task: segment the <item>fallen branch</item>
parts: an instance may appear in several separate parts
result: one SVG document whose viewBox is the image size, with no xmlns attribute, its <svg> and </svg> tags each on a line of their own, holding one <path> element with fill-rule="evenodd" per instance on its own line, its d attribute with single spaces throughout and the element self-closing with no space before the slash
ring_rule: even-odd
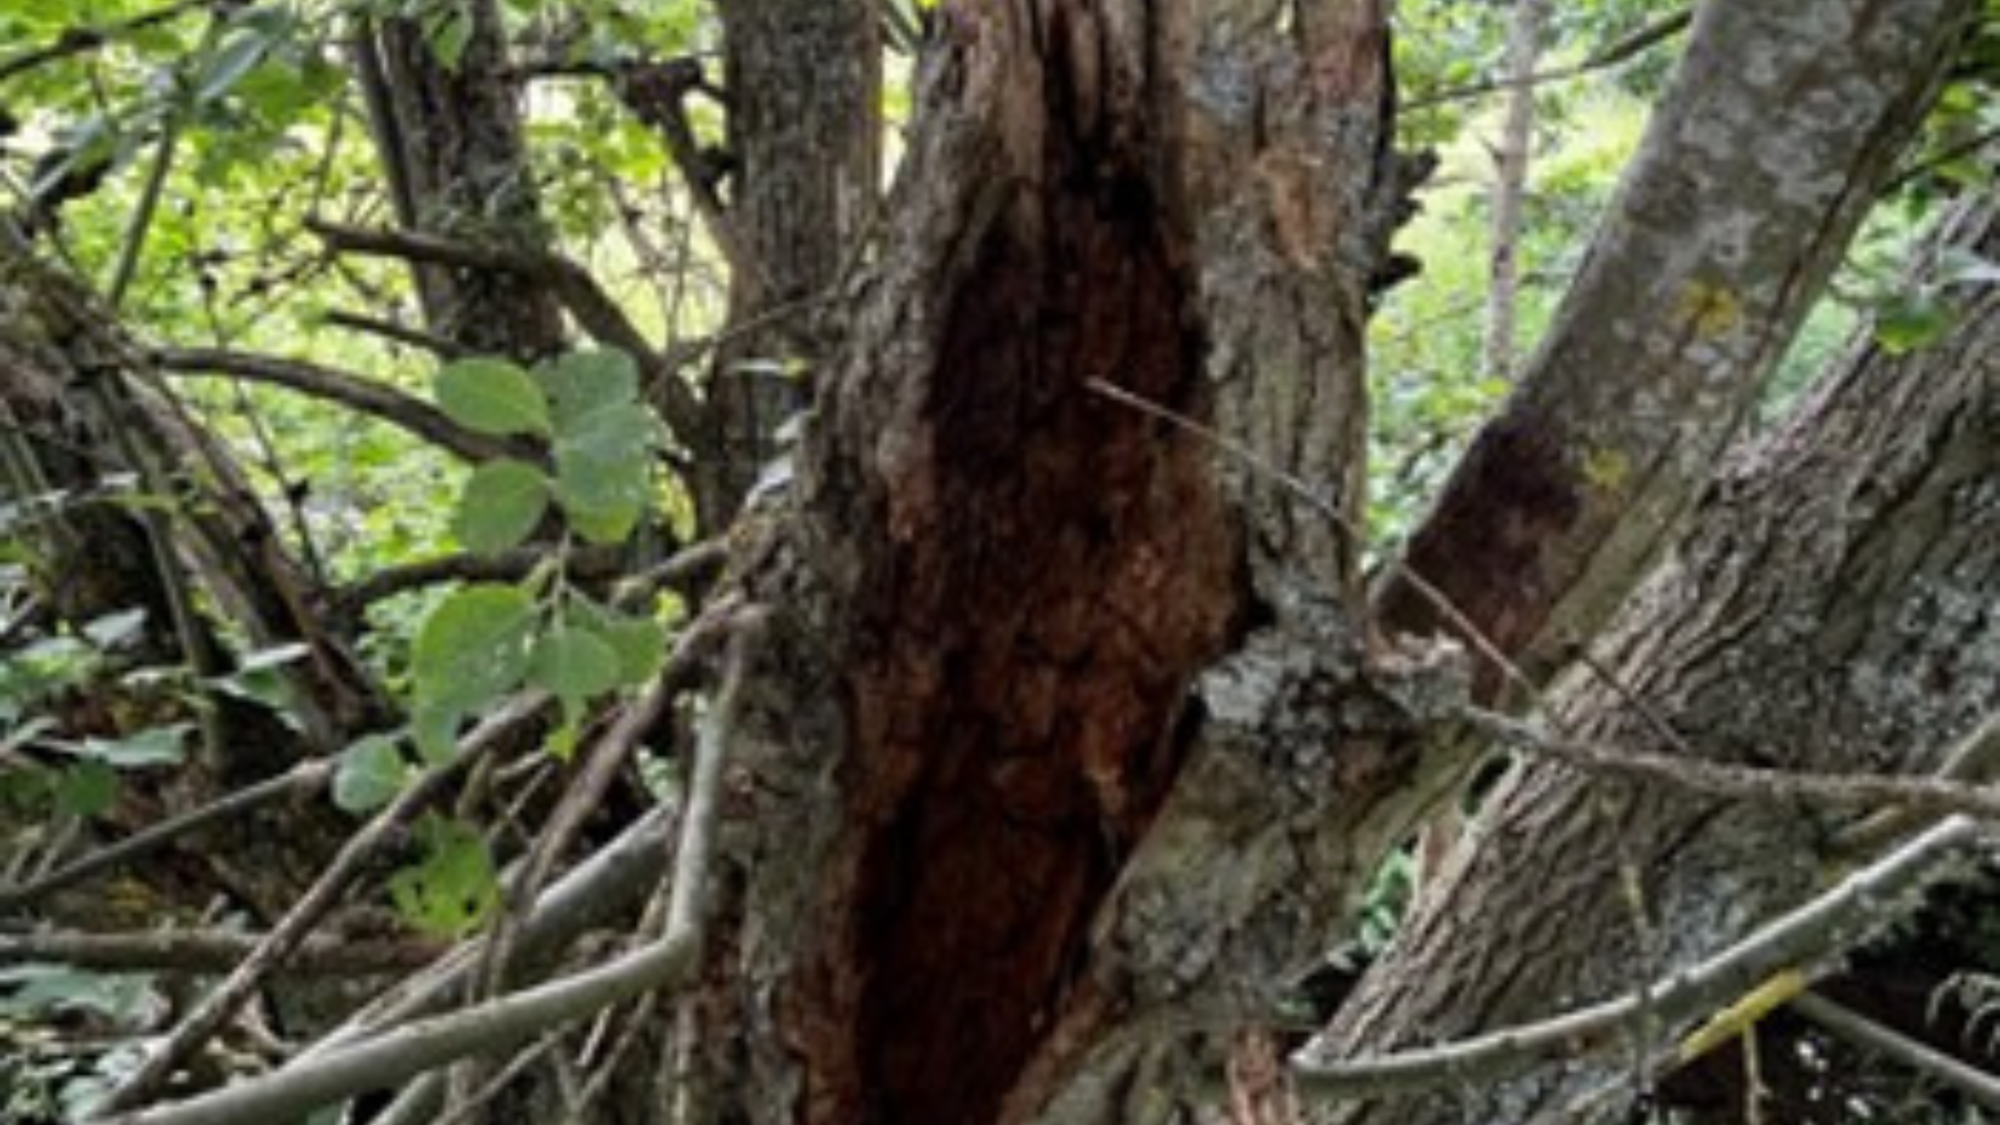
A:
<svg viewBox="0 0 2000 1125">
<path fill-rule="evenodd" d="M 202 1044 L 218 1032 L 336 904 L 352 882 L 362 873 L 370 857 L 440 795 L 451 778 L 488 752 L 519 723 L 539 712 L 548 700 L 539 694 L 519 700 L 479 725 L 462 742 L 450 760 L 424 773 L 343 846 L 325 871 L 245 959 L 176 1026 L 96 1111 L 97 1115 L 111 1114 L 143 1103 Z"/>
<path fill-rule="evenodd" d="M 217 930 L 168 929 L 134 933 L 42 932 L 16 935 L 0 934 L 0 965 L 51 961 L 93 971 L 209 974 L 228 972 L 260 945 L 265 935 Z M 349 976 L 405 972 L 429 965 L 448 950 L 443 944 L 421 940 L 355 940 L 319 935 L 303 942 L 288 959 L 284 970 L 297 974 Z"/>
<path fill-rule="evenodd" d="M 302 1058 L 273 1073 L 150 1111 L 99 1118 L 107 1125 L 233 1125 L 243 1121 L 285 1120 L 362 1092 L 384 1088 L 474 1054 L 506 1049 L 545 1035 L 621 1001 L 660 988 L 684 988 L 695 981 L 704 937 L 710 876 L 721 799 L 724 760 L 734 736 L 734 722 L 755 624 L 749 622 L 736 638 L 720 692 L 698 740 L 675 865 L 667 927 L 658 942 L 603 965 L 458 1012 L 405 1026 L 358 1044 Z"/>
<path fill-rule="evenodd" d="M 324 759 L 300 763 L 285 773 L 226 794 L 209 803 L 149 827 L 125 839 L 96 850 L 60 868 L 18 885 L 0 888 L 0 915 L 15 912 L 45 897 L 71 887 L 130 862 L 197 831 L 244 814 L 285 797 L 308 797 L 321 791 L 332 776 L 333 765 Z"/>
<path fill-rule="evenodd" d="M 1292 1065 L 1300 1093 L 1313 1098 L 1337 1100 L 1416 1092 L 1452 1084 L 1487 1085 L 1514 1077 L 1537 1065 L 1605 1051 L 1624 1037 L 1647 1037 L 1655 1027 L 1681 1024 L 1750 991 L 1778 971 L 1812 963 L 1851 946 L 1908 902 L 1903 893 L 1937 873 L 1940 858 L 1978 840 L 1980 830 L 1972 819 L 1952 816 L 1836 886 L 1697 965 L 1626 995 L 1549 1019 L 1451 1043 L 1340 1062 L 1312 1056 L 1310 1046 Z"/>
</svg>

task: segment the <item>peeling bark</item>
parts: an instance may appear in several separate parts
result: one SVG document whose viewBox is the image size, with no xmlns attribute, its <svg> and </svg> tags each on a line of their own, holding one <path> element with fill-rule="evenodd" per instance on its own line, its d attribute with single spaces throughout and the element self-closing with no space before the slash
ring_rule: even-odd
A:
<svg viewBox="0 0 2000 1125">
<path fill-rule="evenodd" d="M 1989 289 L 1967 304 L 1960 326 L 1942 346 L 1897 360 L 1865 346 L 1777 433 L 1740 453 L 1712 484 L 1698 512 L 1697 530 L 1643 592 L 1606 643 L 1607 661 L 1644 706 L 1704 754 L 1778 767 L 1823 771 L 1917 771 L 2000 702 L 2000 439 L 2000 300 Z M 1557 765 L 1528 764 L 1500 790 L 1460 861 L 1426 896 L 1395 947 L 1342 1011 L 1325 1044 L 1336 1055 L 1459 1036 L 1547 1013 L 1552 1005 L 1588 1001 L 1718 949 L 1747 928 L 1817 889 L 1840 860 L 1828 847 L 1837 824 L 1811 809 L 1717 805 L 1668 791 L 1590 782 Z M 1340 1120 L 1409 1123 L 1527 1120 L 1623 1065 L 1613 1061 L 1502 1088 L 1353 1108 Z M 1670 752 L 1644 715 L 1604 686 L 1584 682 L 1565 693 L 1562 707 L 1583 731 L 1617 744 Z M 1960 224 L 1952 240 L 1990 256 L 2000 251 L 2000 217 L 1990 202 Z M 1655 942 L 1641 940 L 1621 889 L 1621 863 L 1640 874 Z"/>
</svg>

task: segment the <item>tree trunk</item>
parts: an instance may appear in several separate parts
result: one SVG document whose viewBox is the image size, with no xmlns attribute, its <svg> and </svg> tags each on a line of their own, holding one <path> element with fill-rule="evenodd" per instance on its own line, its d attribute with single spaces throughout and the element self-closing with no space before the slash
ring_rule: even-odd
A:
<svg viewBox="0 0 2000 1125">
<path fill-rule="evenodd" d="M 1701 5 L 1684 59 L 1553 322 L 1501 416 L 1486 426 L 1460 464 L 1376 604 L 1384 628 L 1407 632 L 1446 628 L 1434 602 L 1408 574 L 1420 575 L 1533 678 L 1559 667 L 1568 649 L 1594 635 L 1674 536 L 1692 500 L 1827 278 L 1921 120 L 1966 29 L 1970 5 L 1954 0 L 1891 4 L 1878 0 L 1753 0 Z M 1497 689 L 1500 678 L 1487 668 L 1482 686 Z"/>
<path fill-rule="evenodd" d="M 507 44 L 495 0 L 456 0 L 432 10 L 447 21 L 463 21 L 462 49 L 456 59 L 441 59 L 436 43 L 449 40 L 413 18 L 385 17 L 363 26 L 350 40 L 354 61 L 400 226 L 475 244 L 543 251 L 550 241 L 522 137 L 518 90 L 506 67 Z M 412 270 L 430 331 L 474 351 L 531 360 L 560 350 L 565 335 L 559 305 L 542 282 L 510 273 L 418 264 Z"/>
<path fill-rule="evenodd" d="M 1491 149 L 1495 172 L 1490 197 L 1489 285 L 1483 351 L 1485 377 L 1510 382 L 1516 374 L 1516 329 L 1519 295 L 1519 256 L 1533 139 L 1536 90 L 1533 78 L 1540 51 L 1542 30 L 1548 11 L 1548 0 L 1516 0 L 1510 19 L 1503 73 L 1508 84 L 1500 142 Z"/>
<path fill-rule="evenodd" d="M 1711 485 L 1694 533 L 1644 591 L 1600 651 L 1637 704 L 1598 682 L 1580 682 L 1562 695 L 1561 708 L 1579 728 L 1610 744 L 1669 752 L 1652 723 L 1662 721 L 1703 755 L 1776 767 L 1822 771 L 1926 771 L 1942 749 L 2000 704 L 2000 439 L 2000 298 L 1989 289 L 1965 305 L 1958 329 L 1939 347 L 1899 359 L 1862 346 L 1782 430 L 1738 454 Z M 1333 1052 L 1376 1051 L 1491 1029 L 1623 989 L 1720 948 L 1754 924 L 1816 890 L 1845 860 L 1829 843 L 1840 822 L 1813 808 L 1715 804 L 1661 788 L 1594 782 L 1558 765 L 1529 762 L 1501 788 L 1458 865 L 1427 893 L 1390 955 L 1371 972 L 1326 1037 Z M 1622 1065 L 1613 1060 L 1493 1090 L 1453 1092 L 1420 1102 L 1356 1106 L 1342 1120 L 1409 1123 L 1526 1120 Z M 1961 220 L 1947 241 L 1991 257 L 2000 251 L 2000 209 L 1989 202 Z M 1621 866 L 1639 873 L 1652 940 L 1644 938 L 1623 890 Z"/>
<path fill-rule="evenodd" d="M 871 0 L 729 0 L 720 6 L 725 31 L 732 202 L 726 221 L 737 256 L 731 276 L 726 342 L 717 351 L 707 397 L 710 455 L 696 466 L 695 492 L 703 529 L 726 528 L 765 465 L 779 455 L 773 434 L 810 399 L 807 380 L 827 354 L 821 314 L 844 270 L 858 263 L 866 232 L 879 214 L 881 61 L 878 4 Z"/>
<path fill-rule="evenodd" d="M 192 601 L 175 609 L 175 598 L 194 599 L 197 582 L 257 649 L 302 641 L 310 655 L 289 668 L 300 690 L 297 704 L 311 744 L 329 750 L 344 736 L 382 724 L 388 713 L 386 701 L 341 640 L 325 629 L 313 582 L 291 556 L 249 483 L 217 441 L 164 395 L 140 352 L 80 285 L 28 258 L 24 247 L 0 241 L 0 406 L 13 428 L 8 440 L 10 491 L 46 488 L 64 491 L 69 501 L 51 526 L 62 554 L 49 560 L 44 586 L 54 608 L 73 626 L 114 610 L 145 608 L 156 655 L 174 652 L 199 676 L 228 671 L 209 621 Z M 293 739 L 260 735 L 213 748 L 230 756 L 210 765 L 227 778 L 261 776 L 289 765 L 303 750 Z M 169 513 L 148 522 L 99 492 L 122 473 L 142 492 L 173 491 Z M 184 558 L 190 566 L 185 590 L 171 590 Z"/>
<path fill-rule="evenodd" d="M 1113 1120 L 1132 1073 L 1181 1040 L 1156 1024 L 1191 1001 L 1217 1014 L 1256 1005 L 1230 988 L 1310 949 L 1363 868 L 1351 840 L 1313 837 L 1331 801 L 1375 810 L 1404 778 L 1378 768 L 1407 729 L 1364 685 L 1353 614 L 1357 546 L 1341 521 L 1358 510 L 1364 295 L 1403 185 L 1386 145 L 1386 38 L 1378 6 L 1357 2 L 1244 16 L 1235 6 L 1100 0 L 1012 0 L 946 8 L 921 69 L 920 116 L 883 260 L 853 310 L 850 346 L 824 381 L 792 506 L 750 537 L 740 561 L 741 587 L 778 611 L 750 689 L 756 736 L 737 758 L 733 883 L 718 960 L 699 1008 L 697 1119 L 769 1122 Z M 1094 388 L 1101 383 L 1211 426 L 1269 466 L 1262 470 Z M 1274 784 L 1303 754 L 1314 778 L 1270 805 L 1208 799 Z M 1241 663 L 1214 685 L 1213 722 L 1185 701 L 1197 674 L 1239 646 Z M 1353 734 L 1338 756 L 1327 745 L 1345 705 Z M 1320 844 L 1335 849 L 1319 878 L 1298 878 Z"/>
</svg>

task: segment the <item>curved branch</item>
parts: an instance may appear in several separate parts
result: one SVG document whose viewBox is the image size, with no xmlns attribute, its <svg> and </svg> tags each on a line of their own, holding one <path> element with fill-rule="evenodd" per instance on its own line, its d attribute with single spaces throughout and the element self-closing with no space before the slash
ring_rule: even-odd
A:
<svg viewBox="0 0 2000 1125">
<path fill-rule="evenodd" d="M 396 426 L 467 461 L 477 462 L 505 456 L 537 461 L 539 454 L 531 447 L 466 430 L 430 404 L 395 389 L 356 375 L 307 361 L 212 348 L 165 348 L 154 351 L 154 359 L 162 371 L 181 376 L 220 376 L 238 378 L 284 388 L 325 401 L 334 402 Z"/>
<path fill-rule="evenodd" d="M 676 436 L 691 448 L 698 448 L 701 409 L 691 390 L 675 376 L 675 369 L 585 268 L 560 254 L 472 244 L 423 233 L 362 228 L 309 217 L 304 224 L 336 250 L 479 270 L 504 271 L 547 285 L 584 330 L 601 343 L 625 352 L 639 365 L 648 388 L 657 390 L 667 424 Z"/>
</svg>

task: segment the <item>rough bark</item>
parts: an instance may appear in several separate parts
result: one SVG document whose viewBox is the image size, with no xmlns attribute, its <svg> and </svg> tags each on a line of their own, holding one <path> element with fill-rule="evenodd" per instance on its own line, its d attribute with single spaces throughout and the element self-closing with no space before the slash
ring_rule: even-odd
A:
<svg viewBox="0 0 2000 1125">
<path fill-rule="evenodd" d="M 549 236 L 525 149 L 517 90 L 506 68 L 507 44 L 495 0 L 457 0 L 449 15 L 469 25 L 461 55 L 450 63 L 439 57 L 423 24 L 412 18 L 386 17 L 364 26 L 351 39 L 355 65 L 399 222 L 404 228 L 472 243 L 536 251 L 546 250 Z M 427 324 L 434 333 L 474 351 L 532 360 L 559 350 L 564 336 L 560 305 L 544 283 L 507 272 L 418 264 L 412 267 Z"/>
<path fill-rule="evenodd" d="M 1705 754 L 1780 767 L 1825 771 L 1916 771 L 2000 702 L 2000 444 L 2000 299 L 1989 290 L 1967 303 L 1959 328 L 1940 347 L 1899 359 L 1865 346 L 1778 432 L 1735 457 L 1706 493 L 1696 531 L 1645 589 L 1606 644 L 1607 659 L 1644 711 L 1594 681 L 1566 692 L 1562 707 L 1583 730 L 1617 744 L 1665 751 L 1648 711 Z M 1460 863 L 1429 891 L 1388 958 L 1369 975 L 1326 1037 L 1331 1052 L 1375 1051 L 1497 1027 L 1604 994 L 1706 954 L 1819 886 L 1841 860 L 1828 843 L 1839 822 L 1810 808 L 1715 805 L 1669 791 L 1590 782 L 1559 766 L 1529 763 L 1500 790 Z M 1621 1065 L 1614 1062 L 1493 1090 L 1453 1092 L 1420 1102 L 1353 1107 L 1342 1121 L 1525 1121 Z M 2000 213 L 1990 202 L 1960 224 L 1953 240 L 1990 256 L 2000 251 Z M 1642 940 L 1621 887 L 1621 864 L 1639 873 L 1654 940 Z"/>
<path fill-rule="evenodd" d="M 1518 0 L 1510 17 L 1504 67 L 1508 83 L 1500 142 L 1491 148 L 1495 174 L 1490 196 L 1489 281 L 1483 351 L 1485 377 L 1512 381 L 1516 365 L 1516 326 L 1519 291 L 1519 254 L 1532 150 L 1536 87 L 1532 80 L 1540 53 L 1542 29 L 1548 12 L 1547 0 Z"/>
<path fill-rule="evenodd" d="M 24 246 L 0 242 L 0 312 L 7 330 L 0 354 L 0 406 L 18 429 L 10 445 L 50 487 L 89 496 L 110 477 L 128 473 L 141 489 L 178 489 L 164 550 L 185 553 L 209 597 L 256 648 L 303 641 L 311 654 L 292 668 L 302 692 L 298 702 L 311 739 L 325 747 L 343 733 L 372 729 L 389 713 L 384 699 L 341 640 L 325 631 L 312 582 L 287 549 L 246 479 L 213 438 L 162 394 L 141 353 L 81 286 L 30 258 Z M 58 542 L 72 549 L 50 575 L 58 606 L 76 623 L 115 609 L 145 606 L 161 634 L 173 631 L 175 616 L 142 519 L 101 501 L 66 511 Z M 230 748 L 244 756 L 238 763 L 214 763 L 232 776 L 259 775 L 281 769 L 300 749 L 288 740 L 260 739 Z M 172 647 L 196 669 L 215 674 L 207 622 L 195 622 L 196 636 L 178 635 Z"/>
<path fill-rule="evenodd" d="M 1566 648 L 1595 634 L 1672 536 L 1759 386 L 1823 284 L 1930 101 L 1970 10 L 1959 0 L 1894 3 L 1883 0 L 1758 1 L 1703 4 L 1675 82 L 1659 106 L 1582 268 L 1503 414 L 1484 428 L 1409 546 L 1403 564 L 1442 590 L 1471 621 L 1534 676 L 1559 666 Z M 1435 606 L 1399 571 L 1377 599 L 1380 619 L 1392 631 L 1441 629 Z"/>
<path fill-rule="evenodd" d="M 731 196 L 726 220 L 737 257 L 730 285 L 727 343 L 718 350 L 707 396 L 710 455 L 695 467 L 695 494 L 703 528 L 725 528 L 763 467 L 778 454 L 773 433 L 809 401 L 809 373 L 826 355 L 817 313 L 846 268 L 856 264 L 865 233 L 879 215 L 881 56 L 878 5 L 870 0 L 730 0 L 719 5 L 725 30 Z"/>
<path fill-rule="evenodd" d="M 172 408 L 140 354 L 78 284 L 28 257 L 25 246 L 0 241 L 0 458 L 0 495 L 38 518 L 7 530 L 9 540 L 28 547 L 28 570 L 49 612 L 41 627 L 52 634 L 115 612 L 145 610 L 138 646 L 123 656 L 138 666 L 182 667 L 195 679 L 224 675 L 233 668 L 223 635 L 263 648 L 301 642 L 308 655 L 286 666 L 304 738 L 270 710 L 219 692 L 204 701 L 212 712 L 191 711 L 176 690 L 103 682 L 60 716 L 66 737 L 115 737 L 195 717 L 204 730 L 202 750 L 168 786 L 153 777 L 136 777 L 92 827 L 114 836 L 160 820 L 179 801 L 192 802 L 283 771 L 308 754 L 336 749 L 347 734 L 384 724 L 388 704 L 341 640 L 325 629 L 309 583 L 246 482 L 209 434 Z M 261 919 L 275 916 L 310 875 L 336 824 L 331 809 L 266 811 L 233 827 L 240 833 L 189 863 L 170 858 L 134 876 L 168 901 L 211 896 L 219 889 Z M 89 926 L 130 925 L 115 899 L 94 888 L 54 896 L 41 916 Z"/>
<path fill-rule="evenodd" d="M 740 584 L 780 614 L 751 687 L 757 736 L 740 754 L 732 851 L 740 883 L 701 1012 L 702 1118 L 764 1122 L 1142 1120 L 1172 1111 L 1175 1076 L 1148 1073 L 1183 1045 L 1166 1014 L 1193 1007 L 1218 1017 L 1258 1007 L 1276 966 L 1290 967 L 1354 884 L 1371 819 L 1411 780 L 1390 766 L 1415 725 L 1392 694 L 1368 685 L 1353 617 L 1356 544 L 1319 507 L 1359 511 L 1361 320 L 1402 178 L 1386 147 L 1386 37 L 1376 4 L 1145 4 L 1127 0 L 1015 0 L 946 7 L 923 63 L 917 130 L 880 265 L 854 300 L 852 342 L 823 385 L 791 506 L 745 537 Z M 1269 464 L 1263 470 L 1090 389 L 1095 379 L 1210 425 Z M 1198 675 L 1240 647 L 1194 705 L 1187 700 Z M 1351 817 L 1324 835 L 1328 806 L 1350 799 Z M 1318 502 L 1292 493 L 1272 471 L 1303 481 Z M 1276 800 L 1214 802 L 1271 788 Z"/>
</svg>

